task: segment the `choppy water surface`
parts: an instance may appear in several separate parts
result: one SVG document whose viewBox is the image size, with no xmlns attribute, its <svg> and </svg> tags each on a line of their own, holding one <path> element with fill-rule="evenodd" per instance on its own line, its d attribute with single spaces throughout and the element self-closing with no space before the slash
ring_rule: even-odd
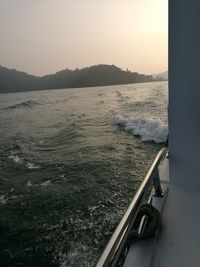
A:
<svg viewBox="0 0 200 267">
<path fill-rule="evenodd" d="M 163 82 L 78 89 L 66 89 L 24 93 L 0 94 L 0 215 L 0 266 L 94 266 L 110 236 L 145 174 L 156 153 L 166 139 L 167 131 L 167 83 Z"/>
</svg>

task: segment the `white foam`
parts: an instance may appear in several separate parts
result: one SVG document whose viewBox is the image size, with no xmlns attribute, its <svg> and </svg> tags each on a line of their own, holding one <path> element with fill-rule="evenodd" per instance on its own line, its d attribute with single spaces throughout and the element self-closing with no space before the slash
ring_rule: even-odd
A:
<svg viewBox="0 0 200 267">
<path fill-rule="evenodd" d="M 13 162 L 20 164 L 24 161 L 17 155 L 10 155 L 8 158 L 13 160 Z"/>
<path fill-rule="evenodd" d="M 40 167 L 39 166 L 34 164 L 30 162 L 28 162 L 27 164 L 26 162 L 26 167 L 29 169 L 39 169 Z"/>
<path fill-rule="evenodd" d="M 28 181 L 26 185 L 26 187 L 32 187 L 33 186 L 31 181 Z"/>
<path fill-rule="evenodd" d="M 133 135 L 138 136 L 140 137 L 142 141 L 153 141 L 156 143 L 161 143 L 166 141 L 168 133 L 168 129 L 166 124 L 157 119 L 157 120 L 149 118 L 140 117 L 140 118 L 129 117 L 125 117 L 121 115 L 117 115 L 114 117 L 114 121 L 118 124 L 124 127 L 125 131 L 131 132 Z"/>
<path fill-rule="evenodd" d="M 76 266 L 94 266 L 95 263 L 94 262 L 95 260 L 93 248 L 90 247 L 84 244 L 72 242 L 71 245 L 70 251 L 69 251 L 65 253 L 61 252 L 61 251 L 57 253 L 57 258 L 59 259 L 61 267 Z"/>
<path fill-rule="evenodd" d="M 49 180 L 46 181 L 40 184 L 42 188 L 43 187 L 46 187 L 51 184 L 51 181 Z"/>
<path fill-rule="evenodd" d="M 5 195 L 1 195 L 0 198 L 0 203 L 1 205 L 5 205 L 7 202 L 7 198 L 6 200 Z"/>
<path fill-rule="evenodd" d="M 11 199 L 16 199 L 20 197 L 18 196 L 14 195 L 9 198 Z"/>
</svg>

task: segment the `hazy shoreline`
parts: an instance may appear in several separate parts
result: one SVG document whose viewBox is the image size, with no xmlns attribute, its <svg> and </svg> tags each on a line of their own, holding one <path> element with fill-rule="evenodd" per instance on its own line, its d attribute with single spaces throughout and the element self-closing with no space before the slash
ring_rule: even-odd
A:
<svg viewBox="0 0 200 267">
<path fill-rule="evenodd" d="M 116 84 L 104 85 L 90 86 L 78 87 L 62 88 L 55 88 L 43 89 L 39 89 L 29 90 L 27 91 L 25 90 L 5 92 L 0 91 L 0 94 L 4 94 L 21 93 L 37 92 L 53 90 L 70 90 L 83 89 L 92 88 L 105 87 L 103 86 L 110 87 L 114 86 L 127 85 L 137 84 L 148 83 L 154 83 L 164 81 L 162 82 L 167 81 L 169 80 L 153 80 L 155 81 L 146 82 L 142 82 L 128 83 Z"/>
</svg>

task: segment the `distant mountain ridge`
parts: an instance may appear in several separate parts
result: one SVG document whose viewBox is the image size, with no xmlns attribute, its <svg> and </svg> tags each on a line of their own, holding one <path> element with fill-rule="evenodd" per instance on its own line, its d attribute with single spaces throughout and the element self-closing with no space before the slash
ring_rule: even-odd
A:
<svg viewBox="0 0 200 267">
<path fill-rule="evenodd" d="M 47 75 L 40 77 L 28 74 L 24 72 L 18 71 L 14 69 L 9 69 L 0 65 L 0 93 L 15 92 L 25 91 L 40 90 L 49 89 L 70 88 L 74 88 L 96 86 L 101 86 L 123 84 L 135 83 L 144 82 L 150 82 L 154 80 L 152 75 L 147 75 L 129 71 L 130 70 L 125 71 L 119 68 L 114 65 L 101 64 L 88 67 L 82 69 L 70 70 L 68 69 L 62 70 L 53 74 Z"/>
</svg>

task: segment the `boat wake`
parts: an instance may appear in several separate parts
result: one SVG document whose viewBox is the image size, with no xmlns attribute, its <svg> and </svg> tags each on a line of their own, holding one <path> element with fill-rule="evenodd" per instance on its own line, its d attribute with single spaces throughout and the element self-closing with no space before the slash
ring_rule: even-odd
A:
<svg viewBox="0 0 200 267">
<path fill-rule="evenodd" d="M 37 105 L 40 105 L 40 103 L 32 100 L 28 100 L 28 101 L 23 102 L 13 105 L 9 106 L 3 109 L 6 110 L 12 109 L 23 108 L 31 108 Z"/>
<path fill-rule="evenodd" d="M 138 118 L 130 117 L 126 117 L 122 115 L 117 115 L 114 117 L 114 121 L 119 125 L 123 127 L 125 131 L 130 132 L 135 136 L 139 136 L 140 137 L 142 141 L 152 141 L 156 143 L 161 143 L 166 142 L 168 133 L 168 128 L 166 124 L 157 119 L 158 120 L 147 118 L 142 117 Z"/>
</svg>

